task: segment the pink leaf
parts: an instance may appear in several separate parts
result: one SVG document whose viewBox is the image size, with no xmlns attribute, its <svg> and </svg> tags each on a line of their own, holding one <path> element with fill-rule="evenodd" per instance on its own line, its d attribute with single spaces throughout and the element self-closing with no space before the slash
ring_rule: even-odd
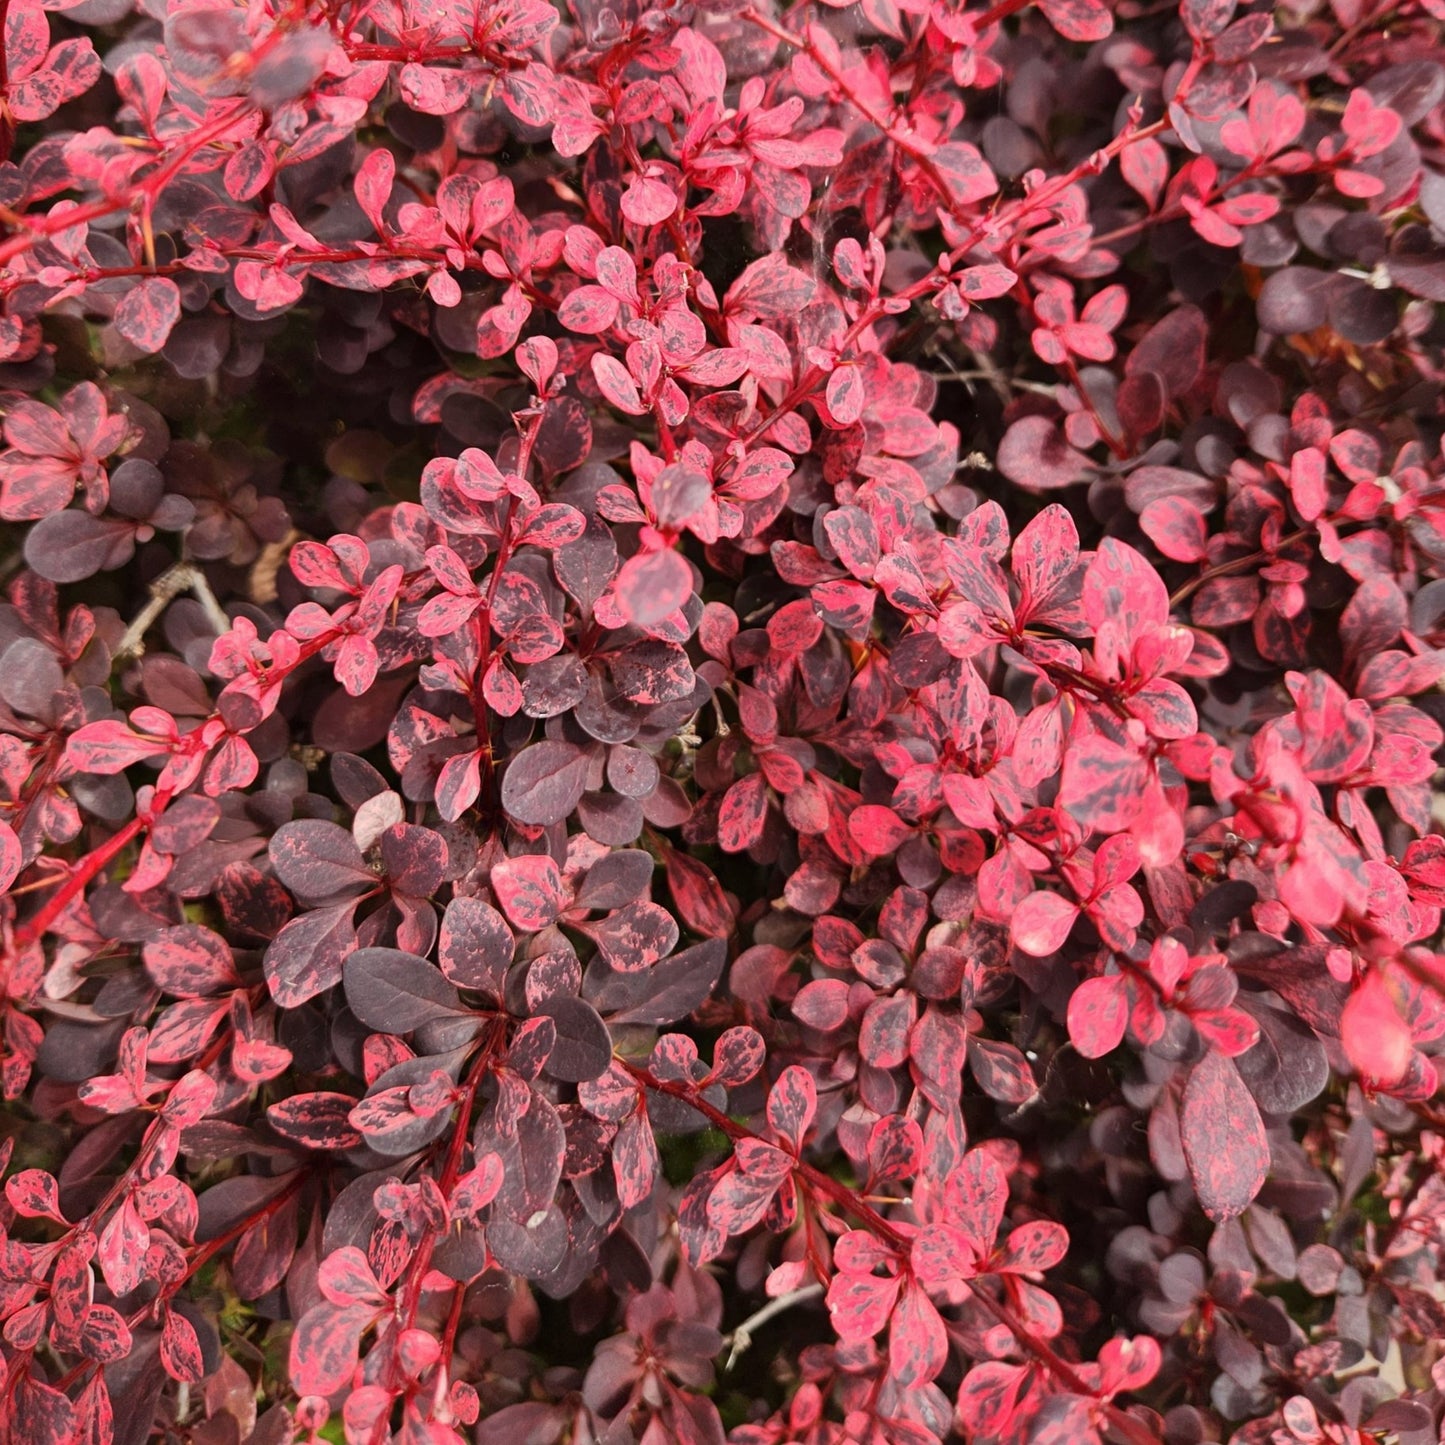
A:
<svg viewBox="0 0 1445 1445">
<path fill-rule="evenodd" d="M 1113 31 L 1113 17 L 1103 0 L 1040 0 L 1040 7 L 1052 26 L 1066 39 L 1077 42 L 1087 43 L 1105 39 Z"/>
<path fill-rule="evenodd" d="M 1073 992 L 1068 1005 L 1067 1020 L 1070 1039 L 1079 1053 L 1088 1058 L 1100 1058 L 1112 1051 L 1122 1041 L 1128 1021 L 1128 1003 L 1123 978 L 1116 975 L 1085 980 Z"/>
<path fill-rule="evenodd" d="M 635 225 L 650 227 L 662 224 L 674 214 L 677 208 L 677 199 L 671 187 L 656 179 L 636 177 L 621 196 L 622 214 Z"/>
<path fill-rule="evenodd" d="M 643 415 L 647 411 L 635 382 L 625 367 L 613 357 L 603 354 L 593 355 L 591 366 L 598 385 L 605 399 L 620 410 L 633 415 Z"/>
<path fill-rule="evenodd" d="M 143 352 L 154 353 L 162 350 L 181 313 L 180 292 L 174 281 L 164 277 L 145 278 L 127 292 L 114 313 L 114 324 L 121 335 Z"/>
<path fill-rule="evenodd" d="M 1398 1083 L 1406 1075 L 1413 1053 L 1413 1043 L 1410 1031 L 1391 996 L 1385 979 L 1378 969 L 1372 969 L 1351 995 L 1341 1015 L 1341 1040 L 1352 1064 L 1361 1076 L 1377 1087 L 1388 1088 Z"/>
<path fill-rule="evenodd" d="M 1024 952 L 1036 957 L 1049 957 L 1061 948 L 1078 916 L 1078 907 L 1056 893 L 1036 890 L 1018 906 L 1010 923 L 1010 933 L 1015 944 Z"/>
</svg>

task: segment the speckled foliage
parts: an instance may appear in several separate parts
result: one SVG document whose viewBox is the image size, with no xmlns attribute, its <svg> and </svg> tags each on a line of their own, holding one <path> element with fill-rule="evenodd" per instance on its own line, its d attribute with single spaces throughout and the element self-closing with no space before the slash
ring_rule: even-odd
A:
<svg viewBox="0 0 1445 1445">
<path fill-rule="evenodd" d="M 1445 1115 L 1436 1060 L 1445 1054 L 1445 847 L 1431 805 L 1445 722 L 1445 323 L 1445 9 L 1440 0 L 999 0 L 615 0 L 0 0 L 0 519 L 5 523 L 0 621 L 0 1445 L 1201 1445 L 1436 1445 L 1445 1403 Z"/>
</svg>

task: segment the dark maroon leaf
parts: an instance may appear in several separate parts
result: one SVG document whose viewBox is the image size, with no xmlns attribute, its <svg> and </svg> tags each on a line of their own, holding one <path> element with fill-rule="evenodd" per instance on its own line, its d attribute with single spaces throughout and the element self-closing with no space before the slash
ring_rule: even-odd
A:
<svg viewBox="0 0 1445 1445">
<path fill-rule="evenodd" d="M 1189 1073 L 1180 1108 L 1180 1134 L 1195 1191 L 1206 1214 L 1215 1221 L 1228 1219 L 1242 1213 L 1262 1187 L 1270 1167 L 1271 1154 L 1258 1109 L 1232 1060 L 1212 1049 Z"/>
<path fill-rule="evenodd" d="M 610 664 L 613 678 L 621 694 L 632 701 L 651 704 L 671 702 L 691 696 L 695 685 L 695 675 L 684 650 L 676 645 L 658 641 L 635 643 L 613 657 Z"/>
<path fill-rule="evenodd" d="M 522 823 L 533 825 L 551 825 L 567 817 L 577 805 L 585 788 L 590 763 L 588 756 L 581 748 L 569 743 L 542 741 L 524 750 L 508 767 L 502 783 L 502 802 L 510 816 Z"/>
<path fill-rule="evenodd" d="M 55 510 L 53 515 L 43 517 L 28 533 L 25 540 L 25 559 L 39 576 L 56 583 L 77 583 L 99 571 L 117 569 L 130 560 L 134 552 L 135 528 L 129 521 L 97 517 L 75 510 Z"/>
<path fill-rule="evenodd" d="M 1330 297 L 1335 285 L 1334 274 L 1297 267 L 1288 267 L 1271 275 L 1266 281 L 1257 301 L 1260 324 L 1268 330 L 1280 335 L 1312 331 L 1325 324 L 1329 313 Z"/>
<path fill-rule="evenodd" d="M 547 1061 L 546 1070 L 551 1076 L 564 1082 L 579 1083 L 595 1079 L 605 1072 L 612 1055 L 612 1042 L 605 1025 L 592 1007 L 580 999 L 565 997 L 552 998 L 544 1006 L 545 1015 L 550 1018 L 556 1027 L 556 1042 Z"/>
<path fill-rule="evenodd" d="M 1000 471 L 1018 485 L 1030 490 L 1053 490 L 1087 479 L 1089 470 L 1087 458 L 1068 444 L 1057 425 L 1046 417 L 1029 416 L 1011 425 L 999 446 L 997 464 Z"/>
<path fill-rule="evenodd" d="M 352 953 L 345 962 L 344 977 L 348 1005 L 362 1023 L 379 1032 L 398 1034 L 410 1032 L 447 1015 L 463 1012 L 457 991 L 433 964 L 413 955 L 392 948 L 365 948 Z"/>
<path fill-rule="evenodd" d="M 597 965 L 588 968 L 586 997 L 613 1024 L 648 1024 L 662 1026 L 686 1017 L 706 999 L 718 980 L 727 954 L 722 940 L 709 940 L 669 957 L 642 973 L 615 973 Z"/>
<path fill-rule="evenodd" d="M 269 849 L 272 864 L 282 883 L 296 896 L 320 900 L 356 892 L 375 881 L 350 833 L 334 824 L 308 819 L 284 824 L 273 836 Z"/>
</svg>

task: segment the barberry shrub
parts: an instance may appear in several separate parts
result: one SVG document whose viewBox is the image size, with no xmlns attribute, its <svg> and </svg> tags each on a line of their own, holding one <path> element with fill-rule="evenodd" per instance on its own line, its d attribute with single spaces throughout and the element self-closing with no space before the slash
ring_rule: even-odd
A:
<svg viewBox="0 0 1445 1445">
<path fill-rule="evenodd" d="M 0 0 L 0 517 L 7 523 L 0 628 L 0 1173 L 0 1438 L 8 1445 L 471 1445 L 1201 1445 L 1428 1445 L 1445 1437 L 1445 1124 L 1436 1059 L 1445 1054 L 1445 840 L 1434 831 L 1445 679 L 1445 80 L 1442 0 L 1038 0 L 796 0 Z"/>
</svg>

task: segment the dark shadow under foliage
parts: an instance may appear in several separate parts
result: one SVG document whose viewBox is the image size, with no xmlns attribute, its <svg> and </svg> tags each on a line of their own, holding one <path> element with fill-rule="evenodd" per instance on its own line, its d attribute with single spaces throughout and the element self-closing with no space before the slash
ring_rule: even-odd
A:
<svg viewBox="0 0 1445 1445">
<path fill-rule="evenodd" d="M 1437 1445 L 1445 1399 L 1445 1110 L 1438 1099 L 1445 855 L 1432 791 L 1445 738 L 1444 83 L 1441 0 L 1232 0 L 638 4 L 635 0 L 0 0 L 0 492 L 5 600 L 0 606 L 0 1445 L 941 1445 Z"/>
</svg>

